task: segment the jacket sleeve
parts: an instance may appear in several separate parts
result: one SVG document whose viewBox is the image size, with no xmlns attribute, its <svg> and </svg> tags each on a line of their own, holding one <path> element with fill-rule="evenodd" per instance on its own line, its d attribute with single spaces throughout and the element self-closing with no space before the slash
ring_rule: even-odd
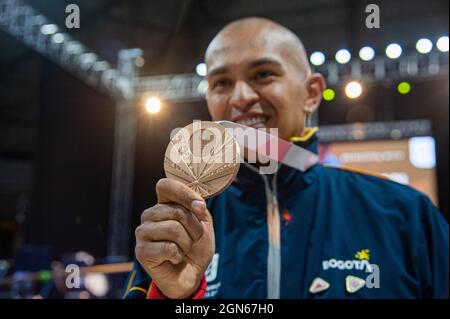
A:
<svg viewBox="0 0 450 319">
<path fill-rule="evenodd" d="M 145 299 L 147 296 L 149 288 L 151 283 L 151 279 L 145 271 L 135 259 L 133 263 L 133 268 L 129 275 L 124 289 L 123 298 L 126 299 Z"/>
<path fill-rule="evenodd" d="M 449 298 L 449 228 L 448 223 L 444 218 L 442 214 L 431 202 L 427 197 L 422 204 L 421 221 L 421 228 L 419 232 L 419 267 L 421 275 L 422 295 L 425 298 Z"/>
<path fill-rule="evenodd" d="M 151 279 L 139 263 L 135 260 L 133 264 L 133 269 L 129 275 L 123 296 L 123 299 L 168 299 L 158 288 L 151 280 Z M 204 275 L 201 282 L 200 286 L 197 290 L 189 299 L 204 299 L 207 283 L 206 285 L 206 276 Z"/>
<path fill-rule="evenodd" d="M 154 283 L 151 283 L 150 288 L 147 295 L 147 299 L 168 299 L 158 288 Z M 206 276 L 204 275 L 201 282 L 199 287 L 197 291 L 190 297 L 186 299 L 204 299 L 207 285 L 206 280 Z"/>
</svg>

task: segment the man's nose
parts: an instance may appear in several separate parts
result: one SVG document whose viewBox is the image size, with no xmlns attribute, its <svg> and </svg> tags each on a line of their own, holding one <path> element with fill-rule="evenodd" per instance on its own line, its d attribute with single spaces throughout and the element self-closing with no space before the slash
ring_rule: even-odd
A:
<svg viewBox="0 0 450 319">
<path fill-rule="evenodd" d="M 243 81 L 236 82 L 229 103 L 234 107 L 242 111 L 245 111 L 250 108 L 259 100 L 259 96 L 252 87 Z"/>
</svg>

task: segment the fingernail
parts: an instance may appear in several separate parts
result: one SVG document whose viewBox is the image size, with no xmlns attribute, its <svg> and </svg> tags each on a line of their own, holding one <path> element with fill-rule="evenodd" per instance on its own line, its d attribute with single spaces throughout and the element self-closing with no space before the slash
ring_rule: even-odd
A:
<svg viewBox="0 0 450 319">
<path fill-rule="evenodd" d="M 206 207 L 206 203 L 204 201 L 198 200 L 193 200 L 191 204 L 192 209 L 198 212 L 199 212 L 203 211 Z"/>
</svg>

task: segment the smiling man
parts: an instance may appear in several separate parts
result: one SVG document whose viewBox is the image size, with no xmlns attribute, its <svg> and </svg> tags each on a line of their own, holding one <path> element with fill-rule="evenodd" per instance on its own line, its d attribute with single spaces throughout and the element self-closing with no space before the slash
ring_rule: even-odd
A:
<svg viewBox="0 0 450 319">
<path fill-rule="evenodd" d="M 373 175 L 315 164 L 304 172 L 282 165 L 274 175 L 263 175 L 251 164 L 243 164 L 235 182 L 221 194 L 205 203 L 199 195 L 177 181 L 162 179 L 156 185 L 158 204 L 143 212 L 140 225 L 136 230 L 136 262 L 126 290 L 125 298 L 437 298 L 448 297 L 448 224 L 426 196 L 408 187 Z M 247 18 L 233 22 L 219 32 L 207 49 L 208 82 L 207 105 L 213 120 L 228 120 L 257 128 L 277 128 L 280 137 L 312 152 L 317 152 L 316 129 L 305 127 L 306 118 L 319 106 L 325 84 L 322 75 L 312 73 L 302 44 L 298 37 L 283 26 L 262 18 Z"/>
</svg>

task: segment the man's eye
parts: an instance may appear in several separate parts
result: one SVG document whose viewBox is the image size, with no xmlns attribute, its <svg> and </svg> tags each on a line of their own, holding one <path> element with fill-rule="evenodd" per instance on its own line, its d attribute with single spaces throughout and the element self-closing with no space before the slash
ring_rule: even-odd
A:
<svg viewBox="0 0 450 319">
<path fill-rule="evenodd" d="M 221 88 L 225 87 L 230 84 L 230 81 L 227 79 L 220 79 L 222 80 L 218 80 L 214 82 L 213 83 L 212 88 Z"/>
<path fill-rule="evenodd" d="M 263 70 L 256 72 L 253 78 L 255 80 L 259 80 L 264 79 L 273 75 L 274 75 L 274 73 L 268 70 Z"/>
</svg>

